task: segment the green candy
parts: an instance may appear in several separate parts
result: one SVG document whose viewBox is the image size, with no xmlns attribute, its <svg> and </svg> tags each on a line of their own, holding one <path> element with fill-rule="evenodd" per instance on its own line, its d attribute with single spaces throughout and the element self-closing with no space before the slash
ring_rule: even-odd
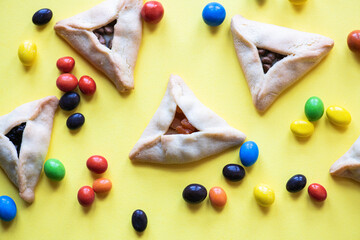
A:
<svg viewBox="0 0 360 240">
<path fill-rule="evenodd" d="M 64 166 L 59 160 L 55 159 L 49 159 L 45 162 L 44 167 L 44 171 L 46 176 L 51 179 L 56 181 L 60 181 L 64 178 L 65 174 L 65 168 Z"/>
<path fill-rule="evenodd" d="M 309 121 L 315 121 L 319 120 L 322 116 L 324 112 L 324 105 L 321 99 L 317 97 L 313 96 L 308 99 L 305 105 L 305 114 Z"/>
</svg>

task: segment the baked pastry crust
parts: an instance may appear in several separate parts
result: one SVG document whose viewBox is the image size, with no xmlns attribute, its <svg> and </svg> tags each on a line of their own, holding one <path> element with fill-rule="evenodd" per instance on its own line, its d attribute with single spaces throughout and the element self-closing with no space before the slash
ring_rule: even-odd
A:
<svg viewBox="0 0 360 240">
<path fill-rule="evenodd" d="M 142 0 L 107 0 L 86 11 L 72 17 L 57 22 L 54 28 L 57 34 L 64 38 L 68 43 L 98 69 L 104 73 L 115 85 L 120 92 L 123 92 L 134 88 L 134 70 L 142 34 L 141 10 L 142 4 Z M 118 20 L 114 27 L 114 36 L 112 42 L 112 48 L 110 49 L 100 43 L 93 31 L 114 21 Z"/>
<path fill-rule="evenodd" d="M 195 161 L 213 155 L 233 146 L 239 145 L 245 140 L 246 136 L 240 131 L 229 126 L 226 121 L 202 104 L 179 76 L 171 75 L 165 95 L 159 107 L 148 125 L 142 135 L 129 154 L 129 158 L 134 161 L 159 163 L 166 164 L 180 164 Z M 177 134 L 165 135 L 174 118 L 177 106 L 182 110 L 191 124 L 199 131 L 191 134 Z"/>
<path fill-rule="evenodd" d="M 42 99 L 24 104 L 18 107 L 7 115 L 0 116 L 0 165 L 13 183 L 18 187 L 21 198 L 30 203 L 34 201 L 34 190 L 40 176 L 44 160 L 47 153 L 52 130 L 54 114 L 58 105 L 58 99 L 54 96 L 50 96 Z M 15 145 L 5 135 L 13 128 L 25 122 L 26 124 L 25 128 L 23 132 L 20 151 L 18 155 Z"/>
<path fill-rule="evenodd" d="M 332 48 L 334 44 L 333 40 L 318 34 L 309 33 L 269 24 L 248 20 L 239 15 L 232 17 L 231 28 L 236 52 L 252 95 L 253 102 L 257 110 L 261 112 L 266 110 L 284 90 L 302 77 L 322 60 Z M 257 48 L 265 49 L 280 54 L 287 56 L 274 64 L 265 75 L 264 73 L 261 61 L 258 53 Z"/>
<path fill-rule="evenodd" d="M 360 182 L 360 136 L 346 153 L 341 157 L 331 166 L 330 170 L 330 174 L 336 176 L 349 178 L 354 180 Z"/>
</svg>

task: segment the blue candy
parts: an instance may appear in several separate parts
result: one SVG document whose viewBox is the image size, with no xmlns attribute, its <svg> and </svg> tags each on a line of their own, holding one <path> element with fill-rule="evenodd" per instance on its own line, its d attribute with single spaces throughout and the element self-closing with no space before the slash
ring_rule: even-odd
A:
<svg viewBox="0 0 360 240">
<path fill-rule="evenodd" d="M 17 208 L 15 203 L 12 198 L 9 197 L 4 195 L 5 196 L 0 196 L 0 219 L 4 221 L 10 221 L 14 219 L 16 215 L 17 211 Z"/>
<path fill-rule="evenodd" d="M 203 19 L 206 24 L 212 26 L 219 26 L 224 20 L 226 16 L 226 12 L 224 7 L 220 4 L 215 2 L 211 2 L 204 7 L 202 14 Z"/>
<path fill-rule="evenodd" d="M 259 151 L 258 147 L 256 143 L 252 141 L 247 141 L 241 146 L 239 155 L 240 157 L 241 163 L 246 167 L 248 167 L 254 164 L 257 160 L 259 155 Z"/>
</svg>

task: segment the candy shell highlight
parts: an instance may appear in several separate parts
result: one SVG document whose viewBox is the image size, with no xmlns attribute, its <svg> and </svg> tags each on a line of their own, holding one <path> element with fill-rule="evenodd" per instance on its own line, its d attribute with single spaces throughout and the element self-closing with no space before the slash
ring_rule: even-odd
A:
<svg viewBox="0 0 360 240">
<path fill-rule="evenodd" d="M 18 56 L 20 60 L 24 66 L 31 66 L 33 63 L 36 57 L 37 53 L 37 49 L 36 44 L 28 40 L 26 40 L 19 45 L 18 52 Z"/>
<path fill-rule="evenodd" d="M 254 189 L 254 195 L 255 199 L 260 206 L 264 207 L 268 207 L 272 205 L 274 203 L 275 199 L 275 193 L 271 188 L 271 187 L 265 184 L 258 184 Z"/>
<path fill-rule="evenodd" d="M 351 121 L 351 116 L 349 112 L 345 109 L 341 107 L 336 105 L 331 105 L 333 106 L 329 106 L 326 111 L 326 114 L 330 122 L 336 126 L 345 127 L 349 125 Z"/>
<path fill-rule="evenodd" d="M 298 137 L 303 138 L 308 137 L 312 135 L 314 131 L 314 127 L 312 123 L 306 120 L 296 120 L 292 122 L 290 126 L 290 129 L 295 136 Z"/>
</svg>

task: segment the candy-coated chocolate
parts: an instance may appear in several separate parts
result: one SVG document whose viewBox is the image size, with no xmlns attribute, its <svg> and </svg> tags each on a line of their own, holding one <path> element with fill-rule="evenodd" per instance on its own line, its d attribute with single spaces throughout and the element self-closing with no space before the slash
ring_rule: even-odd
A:
<svg viewBox="0 0 360 240">
<path fill-rule="evenodd" d="M 324 105 L 321 99 L 317 97 L 313 96 L 308 99 L 305 105 L 305 114 L 308 120 L 311 121 L 315 121 L 319 120 L 322 116 L 324 112 Z"/>
<path fill-rule="evenodd" d="M 79 88 L 82 93 L 86 95 L 93 95 L 95 93 L 96 89 L 96 84 L 94 80 L 90 77 L 85 75 L 79 79 Z"/>
<path fill-rule="evenodd" d="M 355 30 L 350 33 L 349 34 L 347 38 L 347 43 L 350 50 L 356 53 L 360 53 L 360 30 Z"/>
<path fill-rule="evenodd" d="M 15 217 L 17 212 L 17 208 L 15 203 L 13 199 L 8 196 L 4 195 L 2 196 L 0 196 L 0 219 L 7 222 L 12 221 Z"/>
<path fill-rule="evenodd" d="M 287 183 L 286 186 L 287 191 L 294 193 L 300 191 L 306 186 L 307 180 L 305 176 L 301 174 L 297 174 L 290 178 Z"/>
<path fill-rule="evenodd" d="M 204 8 L 202 14 L 203 19 L 206 24 L 210 26 L 219 26 L 224 20 L 226 16 L 226 12 L 224 7 L 220 4 L 216 2 L 210 2 L 212 3 L 208 3 Z"/>
<path fill-rule="evenodd" d="M 161 3 L 157 1 L 147 1 L 143 6 L 141 12 L 141 16 L 144 20 L 145 22 L 153 24 L 156 24 L 161 21 L 162 18 L 164 14 L 164 9 Z"/>
<path fill-rule="evenodd" d="M 46 24 L 52 19 L 53 15 L 52 11 L 51 10 L 47 8 L 43 8 L 34 13 L 33 17 L 32 18 L 32 22 L 36 25 L 42 25 Z"/>
<path fill-rule="evenodd" d="M 183 190 L 183 194 L 182 195 L 185 201 L 189 203 L 196 204 L 201 202 L 205 199 L 207 195 L 207 191 L 205 187 L 199 184 L 190 184 Z"/>
<path fill-rule="evenodd" d="M 223 169 L 223 176 L 227 179 L 234 182 L 242 180 L 245 176 L 245 171 L 243 167 L 237 164 L 227 164 Z"/>
<path fill-rule="evenodd" d="M 33 63 L 36 57 L 37 53 L 37 49 L 36 44 L 31 41 L 27 40 L 26 40 L 19 45 L 18 52 L 18 56 L 20 60 L 24 66 L 31 66 Z"/>
<path fill-rule="evenodd" d="M 90 157 L 89 157 L 86 163 L 88 169 L 93 172 L 99 174 L 103 173 L 107 170 L 108 166 L 108 162 L 107 161 L 103 156 L 98 155 L 94 155 Z"/>
<path fill-rule="evenodd" d="M 329 106 L 326 111 L 326 114 L 330 122 L 336 126 L 345 127 L 349 125 L 351 121 L 351 116 L 349 112 L 345 109 L 339 106 L 333 105 L 334 106 Z"/>
<path fill-rule="evenodd" d="M 51 179 L 56 181 L 60 181 L 64 178 L 65 174 L 65 168 L 61 161 L 60 161 L 56 159 L 49 159 L 45 162 L 44 167 L 44 171 L 46 176 Z"/>
<path fill-rule="evenodd" d="M 227 200 L 227 196 L 225 191 L 220 187 L 214 187 L 210 189 L 209 193 L 209 197 L 212 204 L 217 207 L 222 207 L 226 204 Z"/>
<path fill-rule="evenodd" d="M 296 5 L 300 5 L 306 3 L 307 0 L 289 0 L 292 4 Z"/>
<path fill-rule="evenodd" d="M 324 201 L 327 197 L 327 192 L 325 188 L 321 185 L 317 183 L 312 183 L 314 184 L 309 185 L 308 190 L 308 194 L 315 200 L 319 202 L 320 202 Z"/>
<path fill-rule="evenodd" d="M 90 206 L 93 202 L 95 198 L 95 194 L 93 189 L 89 186 L 84 186 L 79 189 L 77 197 L 80 204 L 85 207 Z"/>
<path fill-rule="evenodd" d="M 259 151 L 258 147 L 256 143 L 252 141 L 247 141 L 241 146 L 239 154 L 241 162 L 245 167 L 248 167 L 254 164 L 257 160 L 259 155 Z"/>
<path fill-rule="evenodd" d="M 84 123 L 85 121 L 85 117 L 80 113 L 75 113 L 68 117 L 66 124 L 68 128 L 72 130 L 80 128 Z"/>
<path fill-rule="evenodd" d="M 139 210 L 135 210 L 132 215 L 132 225 L 134 229 L 138 232 L 142 232 L 146 229 L 148 222 L 147 216 L 143 210 L 137 209 Z"/>
<path fill-rule="evenodd" d="M 56 63 L 57 68 L 61 71 L 65 73 L 68 73 L 72 71 L 74 67 L 75 63 L 75 61 L 72 57 L 68 56 L 60 58 L 59 58 Z"/>
<path fill-rule="evenodd" d="M 271 187 L 265 184 L 258 184 L 254 189 L 254 196 L 256 200 L 259 205 L 264 207 L 268 207 L 273 204 L 273 203 L 275 200 L 275 193 L 271 188 Z"/>
<path fill-rule="evenodd" d="M 79 105 L 80 101 L 80 96 L 78 93 L 74 92 L 67 92 L 60 98 L 59 105 L 63 110 L 70 111 L 74 109 Z"/>
<path fill-rule="evenodd" d="M 314 131 L 314 127 L 312 123 L 306 120 L 295 120 L 295 121 L 291 123 L 290 128 L 293 134 L 297 137 L 302 137 L 300 138 L 308 137 L 312 135 Z"/>
<path fill-rule="evenodd" d="M 56 84 L 59 89 L 60 90 L 65 92 L 69 92 L 74 90 L 77 86 L 78 85 L 78 81 L 76 77 L 73 75 L 69 73 L 64 73 L 59 76 L 56 81 Z"/>
<path fill-rule="evenodd" d="M 108 192 L 110 191 L 112 187 L 112 183 L 109 179 L 105 178 L 98 178 L 100 179 L 96 179 L 93 183 L 93 187 L 92 185 L 93 190 L 97 193 L 103 193 Z"/>
</svg>

